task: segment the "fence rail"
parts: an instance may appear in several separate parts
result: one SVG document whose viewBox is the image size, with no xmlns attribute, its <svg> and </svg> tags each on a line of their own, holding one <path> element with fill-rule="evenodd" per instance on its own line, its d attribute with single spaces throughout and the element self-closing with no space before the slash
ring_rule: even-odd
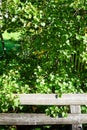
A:
<svg viewBox="0 0 87 130">
<path fill-rule="evenodd" d="M 0 113 L 0 125 L 49 125 L 66 124 L 72 124 L 72 130 L 80 130 L 81 127 L 82 129 L 82 124 L 87 124 L 87 114 L 81 114 L 81 110 L 80 106 L 83 105 L 87 105 L 87 94 L 63 94 L 62 97 L 57 96 L 59 95 L 53 94 L 20 94 L 19 96 L 18 94 L 20 101 L 21 105 L 57 105 L 59 106 L 64 105 L 69 105 L 70 107 L 71 112 L 69 113 L 67 117 L 63 118 L 64 117 L 58 117 L 54 118 L 46 115 L 47 114 L 29 113 Z"/>
<path fill-rule="evenodd" d="M 1 113 L 0 116 L 0 125 L 48 125 L 52 124 L 50 125 L 65 124 L 75 124 L 77 125 L 82 124 L 86 124 L 87 122 L 87 114 L 68 114 L 68 116 L 64 118 L 62 117 L 59 118 L 59 117 L 54 118 L 46 115 L 44 114 L 39 114 L 33 113 L 35 114 L 23 113 L 18 114 L 20 113 Z"/>
<path fill-rule="evenodd" d="M 62 97 L 60 97 L 56 94 L 21 94 L 19 95 L 20 101 L 20 103 L 23 105 L 86 105 L 87 103 L 87 94 L 63 94 Z"/>
</svg>

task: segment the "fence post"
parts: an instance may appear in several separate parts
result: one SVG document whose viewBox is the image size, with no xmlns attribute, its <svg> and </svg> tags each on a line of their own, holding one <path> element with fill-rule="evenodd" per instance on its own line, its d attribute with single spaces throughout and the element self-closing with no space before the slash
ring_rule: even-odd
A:
<svg viewBox="0 0 87 130">
<path fill-rule="evenodd" d="M 80 114 L 81 113 L 81 109 L 79 105 L 71 105 L 70 108 L 71 113 L 74 114 Z M 72 124 L 72 130 L 82 130 L 82 124 Z"/>
</svg>

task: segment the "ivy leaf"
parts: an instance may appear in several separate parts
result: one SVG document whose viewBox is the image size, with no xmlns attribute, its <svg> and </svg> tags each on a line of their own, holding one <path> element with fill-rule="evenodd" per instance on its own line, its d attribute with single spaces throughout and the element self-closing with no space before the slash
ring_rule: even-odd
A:
<svg viewBox="0 0 87 130">
<path fill-rule="evenodd" d="M 15 4 L 18 4 L 20 1 L 21 0 L 13 0 Z"/>
</svg>

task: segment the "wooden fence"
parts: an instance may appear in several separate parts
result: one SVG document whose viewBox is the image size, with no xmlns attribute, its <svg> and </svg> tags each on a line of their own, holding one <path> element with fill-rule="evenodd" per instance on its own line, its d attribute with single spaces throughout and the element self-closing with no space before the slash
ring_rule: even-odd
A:
<svg viewBox="0 0 87 130">
<path fill-rule="evenodd" d="M 72 130 L 82 130 L 82 124 L 86 124 L 87 122 L 87 114 L 81 114 L 81 111 L 80 106 L 83 105 L 87 105 L 87 94 L 63 94 L 62 97 L 59 97 L 55 94 L 20 94 L 19 96 L 21 105 L 55 105 L 59 106 L 63 105 L 64 106 L 70 106 L 70 110 L 71 110 L 67 117 L 63 118 L 64 117 L 58 117 L 54 118 L 46 115 L 46 114 L 31 113 L 33 114 L 25 113 L 0 113 L 0 125 L 50 125 L 67 124 L 72 124 Z"/>
</svg>

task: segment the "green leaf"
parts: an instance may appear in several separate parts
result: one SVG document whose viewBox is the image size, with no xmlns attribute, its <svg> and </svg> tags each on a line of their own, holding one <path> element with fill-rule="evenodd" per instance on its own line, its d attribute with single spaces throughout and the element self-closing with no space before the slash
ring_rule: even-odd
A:
<svg viewBox="0 0 87 130">
<path fill-rule="evenodd" d="M 15 4 L 18 4 L 20 1 L 21 0 L 13 0 Z"/>
</svg>

